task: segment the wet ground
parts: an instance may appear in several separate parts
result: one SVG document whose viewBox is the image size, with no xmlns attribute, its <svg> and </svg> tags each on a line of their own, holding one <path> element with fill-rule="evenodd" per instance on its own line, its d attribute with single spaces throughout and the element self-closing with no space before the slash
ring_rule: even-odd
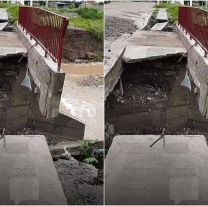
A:
<svg viewBox="0 0 208 206">
<path fill-rule="evenodd" d="M 104 140 L 103 134 L 104 128 L 104 110 L 103 112 L 104 104 L 103 78 L 101 75 L 82 75 L 68 74 L 66 68 L 65 70 L 66 74 L 64 86 L 62 95 L 60 108 L 60 112 L 64 114 L 74 118 L 81 122 L 85 123 L 85 130 L 84 139 L 95 140 Z"/>
</svg>

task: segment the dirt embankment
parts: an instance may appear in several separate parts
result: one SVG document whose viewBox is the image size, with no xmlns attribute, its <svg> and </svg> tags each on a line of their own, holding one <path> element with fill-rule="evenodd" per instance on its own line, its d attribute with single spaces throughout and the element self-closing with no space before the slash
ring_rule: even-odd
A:
<svg viewBox="0 0 208 206">
<path fill-rule="evenodd" d="M 84 60 L 88 62 L 93 61 L 102 61 L 103 57 L 103 40 L 99 40 L 93 36 L 87 31 L 86 31 L 79 29 L 68 29 L 65 36 L 63 52 L 63 61 L 66 62 L 83 62 Z"/>
</svg>

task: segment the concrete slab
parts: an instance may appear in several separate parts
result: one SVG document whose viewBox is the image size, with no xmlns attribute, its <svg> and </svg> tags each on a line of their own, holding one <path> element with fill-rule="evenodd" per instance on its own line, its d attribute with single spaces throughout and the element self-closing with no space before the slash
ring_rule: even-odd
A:
<svg viewBox="0 0 208 206">
<path fill-rule="evenodd" d="M 8 24 L 8 22 L 4 22 L 0 23 L 0 31 L 2 31 Z"/>
<path fill-rule="evenodd" d="M 123 33 L 121 31 L 120 36 L 115 38 L 111 31 L 112 31 L 109 26 L 109 30 L 110 31 L 106 32 L 105 41 L 105 50 L 104 48 L 105 58 L 104 66 L 105 70 L 105 98 L 112 92 L 120 77 L 123 71 L 122 65 L 122 61 L 123 51 L 124 51 L 129 39 L 132 34 L 129 30 Z M 105 4 L 105 15 L 116 18 L 117 17 L 125 20 L 129 20 L 133 22 L 132 24 L 136 25 L 138 29 L 144 28 L 147 24 L 151 16 L 151 14 L 154 9 L 155 3 L 151 2 L 137 2 L 113 1 L 109 4 Z M 120 29 L 123 25 L 116 21 L 114 26 L 119 34 Z"/>
<path fill-rule="evenodd" d="M 157 20 L 161 22 L 168 21 L 168 17 L 166 9 L 160 8 L 162 9 L 159 9 L 156 19 Z"/>
<path fill-rule="evenodd" d="M 161 23 L 157 23 L 150 29 L 153 31 L 162 31 L 168 23 L 169 22 L 163 22 Z"/>
<path fill-rule="evenodd" d="M 135 63 L 143 60 L 159 58 L 166 57 L 164 56 L 171 55 L 182 54 L 186 53 L 186 49 L 183 45 L 181 41 L 179 39 L 176 33 L 172 32 L 150 31 L 138 31 L 134 33 L 134 35 L 129 39 L 129 43 L 128 46 L 127 46 L 123 56 L 124 61 L 128 63 Z"/>
<path fill-rule="evenodd" d="M 8 17 L 7 10 L 3 8 L 0 8 L 0 22 L 7 22 L 8 21 Z"/>
<path fill-rule="evenodd" d="M 3 139 L 0 140 L 0 183 L 1 187 L 0 194 L 0 204 L 6 205 L 7 204 L 12 205 L 10 204 L 43 205 L 50 205 L 59 204 L 57 205 L 67 204 L 67 202 L 64 194 L 53 162 L 44 136 L 6 135 L 6 143 L 5 148 Z"/>
<path fill-rule="evenodd" d="M 21 54 L 25 54 L 23 53 L 27 52 L 27 51 L 20 39 L 19 39 L 17 34 L 13 32 L 0 32 L 0 58 L 10 55 Z"/>
<path fill-rule="evenodd" d="M 114 139 L 106 159 L 105 172 L 105 178 L 106 204 L 121 205 L 119 204 L 130 205 L 155 205 L 186 204 L 190 205 L 195 204 L 199 205 L 208 203 L 208 198 L 207 194 L 208 188 L 208 164 L 207 160 L 208 156 L 208 148 L 204 136 L 200 135 L 169 135 L 165 136 L 165 142 L 162 140 L 158 141 L 153 147 L 149 146 L 160 136 L 150 135 L 125 135 L 121 136 L 116 136 Z"/>
</svg>

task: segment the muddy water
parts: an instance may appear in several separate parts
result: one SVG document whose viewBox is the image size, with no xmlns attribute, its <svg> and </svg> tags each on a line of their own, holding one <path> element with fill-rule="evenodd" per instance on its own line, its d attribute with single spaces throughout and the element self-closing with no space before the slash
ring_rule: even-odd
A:
<svg viewBox="0 0 208 206">
<path fill-rule="evenodd" d="M 103 112 L 104 104 L 104 95 L 103 86 L 101 85 L 90 86 L 82 85 L 82 80 L 88 77 L 88 76 L 69 74 L 66 73 L 65 81 L 61 101 L 60 108 L 60 112 L 64 114 L 74 118 L 79 121 L 85 123 L 85 130 L 84 139 L 97 140 L 104 140 L 104 110 Z M 91 79 L 88 81 L 92 81 Z"/>
<path fill-rule="evenodd" d="M 86 75 L 103 75 L 103 64 L 101 63 L 86 63 L 82 64 L 71 63 L 67 64 L 62 64 L 62 68 L 64 71 L 65 72 L 69 74 Z"/>
</svg>

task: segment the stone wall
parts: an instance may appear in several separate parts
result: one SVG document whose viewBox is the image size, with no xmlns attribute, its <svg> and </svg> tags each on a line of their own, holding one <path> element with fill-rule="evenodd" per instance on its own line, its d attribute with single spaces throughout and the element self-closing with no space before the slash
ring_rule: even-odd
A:
<svg viewBox="0 0 208 206">
<path fill-rule="evenodd" d="M 64 45 L 63 54 L 62 58 L 66 61 L 72 62 L 76 59 L 90 59 L 95 60 L 101 56 L 103 56 L 103 41 L 99 40 L 94 37 L 87 31 L 86 31 L 79 29 L 68 29 L 65 36 L 65 40 Z"/>
</svg>

